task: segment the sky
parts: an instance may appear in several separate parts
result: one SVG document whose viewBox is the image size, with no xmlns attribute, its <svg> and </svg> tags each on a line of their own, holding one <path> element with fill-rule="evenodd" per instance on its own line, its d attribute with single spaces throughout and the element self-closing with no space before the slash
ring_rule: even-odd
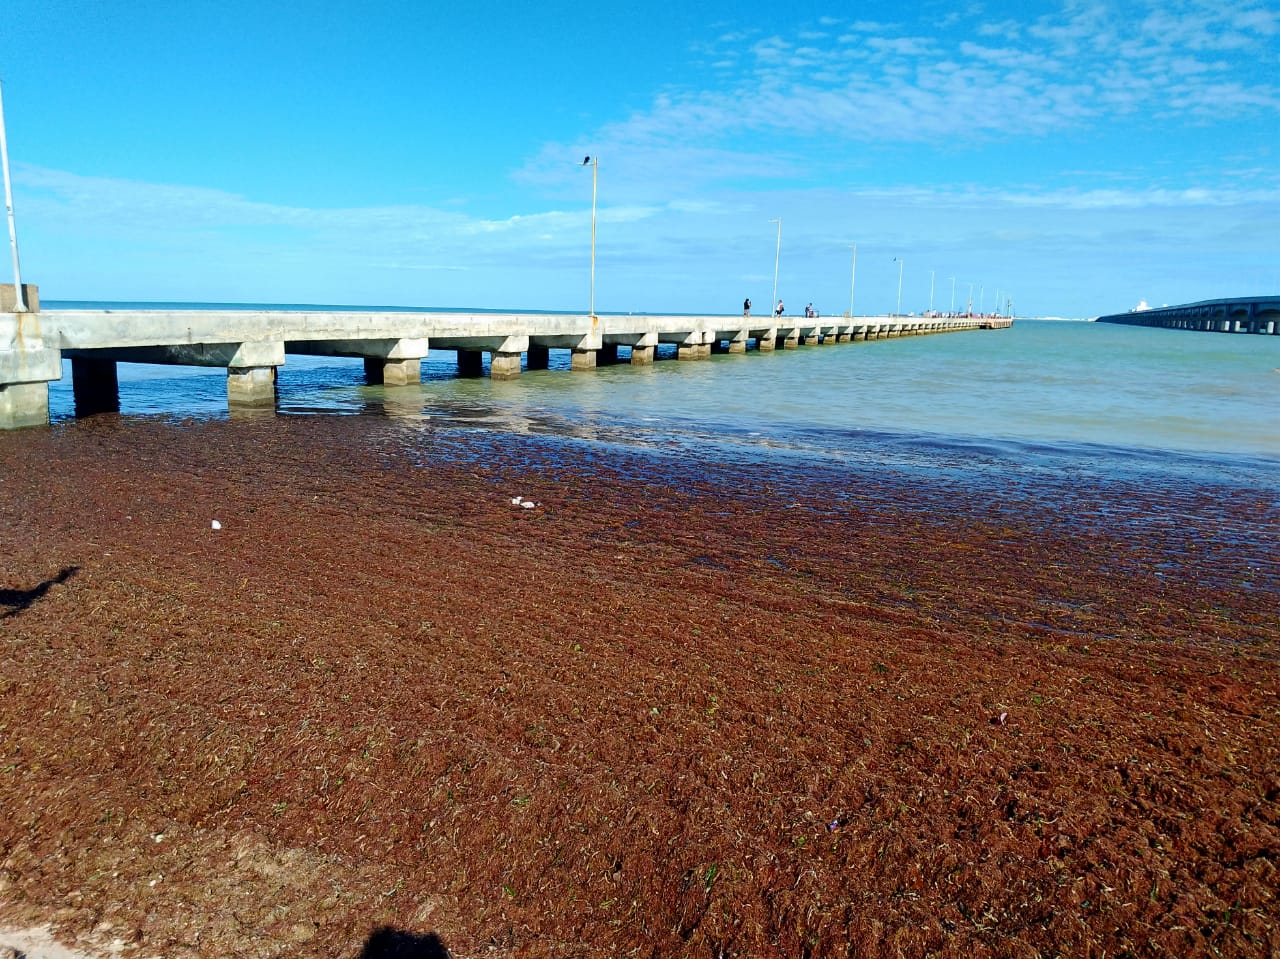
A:
<svg viewBox="0 0 1280 959">
<path fill-rule="evenodd" d="M 989 2 L 682 0 L 639 3 L 275 0 L 6 0 L 0 10 L 0 70 L 22 278 L 49 300 L 257 302 L 588 311 L 591 283 L 594 156 L 596 225 L 594 303 L 597 312 L 736 313 L 747 296 L 763 312 L 776 291 L 794 313 L 810 302 L 824 314 L 1010 308 L 1018 316 L 1086 317 L 1150 305 L 1280 293 L 1280 6 L 1273 0 L 993 0 Z"/>
</svg>

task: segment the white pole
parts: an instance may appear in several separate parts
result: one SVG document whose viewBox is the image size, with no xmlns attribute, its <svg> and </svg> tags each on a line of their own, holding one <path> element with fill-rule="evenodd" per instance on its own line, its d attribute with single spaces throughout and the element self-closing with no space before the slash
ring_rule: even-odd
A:
<svg viewBox="0 0 1280 959">
<path fill-rule="evenodd" d="M 3 170 L 5 201 L 12 254 L 15 290 L 15 303 L 14 312 L 28 312 L 20 272 L 20 266 L 14 216 L 11 185 L 3 111 L 2 84 L 0 84 L 0 166 Z"/>
<path fill-rule="evenodd" d="M 854 300 L 856 285 L 856 254 L 857 248 L 855 243 L 852 247 L 851 281 L 850 318 L 854 318 Z"/>
<path fill-rule="evenodd" d="M 931 314 L 933 311 L 934 298 L 935 280 L 935 275 L 936 271 L 930 271 L 931 280 L 929 310 Z"/>
<path fill-rule="evenodd" d="M 901 301 L 902 281 L 904 261 L 902 258 L 896 257 L 894 259 L 898 261 L 900 266 L 899 273 L 899 279 L 897 301 L 897 308 L 894 315 L 901 315 Z"/>
<path fill-rule="evenodd" d="M 775 268 L 773 288 L 773 295 L 770 310 L 776 316 L 778 277 L 780 259 L 780 244 L 782 220 L 780 217 L 775 220 L 771 218 L 770 222 L 777 222 L 777 243 L 775 257 Z"/>
<path fill-rule="evenodd" d="M 594 325 L 596 316 L 594 309 L 594 289 L 596 242 L 597 210 L 598 157 L 594 155 L 592 159 L 593 175 L 592 235 L 591 244 L 590 310 L 590 315 Z"/>
<path fill-rule="evenodd" d="M 955 308 L 954 304 L 955 298 L 955 286 L 956 276 L 950 277 L 951 283 L 951 288 L 950 311 L 953 315 L 955 312 Z"/>
</svg>

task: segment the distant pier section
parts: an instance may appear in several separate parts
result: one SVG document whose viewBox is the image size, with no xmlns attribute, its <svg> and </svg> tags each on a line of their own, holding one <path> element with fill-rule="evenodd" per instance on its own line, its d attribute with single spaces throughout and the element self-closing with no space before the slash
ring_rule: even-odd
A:
<svg viewBox="0 0 1280 959">
<path fill-rule="evenodd" d="M 1008 328 L 1011 318 L 986 316 L 795 317 L 786 316 L 612 315 L 373 311 L 221 309 L 40 309 L 37 289 L 24 285 L 23 312 L 11 286 L 0 286 L 0 430 L 49 423 L 48 382 L 61 379 L 63 358 L 70 360 L 77 415 L 119 409 L 116 363 L 137 362 L 226 368 L 229 406 L 272 406 L 276 400 L 276 371 L 290 354 L 363 358 L 366 381 L 392 387 L 420 383 L 420 364 L 430 348 L 456 351 L 459 375 L 483 375 L 487 353 L 489 375 L 497 380 L 518 377 L 523 370 L 547 369 L 550 350 L 568 350 L 572 371 L 621 362 L 652 364 L 659 344 L 673 345 L 677 360 L 700 360 L 717 353 L 735 354 L 954 331 Z"/>
<path fill-rule="evenodd" d="M 1098 317 L 1097 322 L 1172 329 L 1211 332 L 1280 335 L 1280 296 L 1250 297 L 1195 302 L 1183 305 L 1134 310 L 1126 313 Z"/>
</svg>

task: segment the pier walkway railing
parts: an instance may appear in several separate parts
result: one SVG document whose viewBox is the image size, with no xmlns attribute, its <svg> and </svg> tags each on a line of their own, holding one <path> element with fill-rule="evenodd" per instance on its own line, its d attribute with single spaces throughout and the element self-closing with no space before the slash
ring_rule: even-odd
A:
<svg viewBox="0 0 1280 959">
<path fill-rule="evenodd" d="M 523 369 L 547 369 L 550 349 L 570 350 L 573 371 L 619 361 L 621 347 L 632 365 L 652 363 L 659 344 L 673 344 L 679 360 L 703 359 L 715 352 L 745 353 L 749 346 L 762 351 L 932 333 L 1009 327 L 1011 318 L 970 316 L 786 317 L 643 315 L 590 315 L 446 312 L 219 309 L 182 310 L 148 309 L 40 310 L 36 288 L 25 287 L 29 312 L 14 312 L 13 287 L 0 288 L 0 429 L 48 423 L 48 383 L 61 378 L 63 357 L 70 360 L 77 413 L 118 408 L 117 362 L 138 362 L 225 367 L 229 405 L 269 405 L 275 403 L 275 373 L 288 354 L 360 357 L 369 382 L 395 386 L 419 382 L 421 361 L 431 348 L 457 351 L 459 373 L 477 375 L 483 371 L 483 354 L 489 353 L 489 372 L 493 378 L 517 378 Z"/>
<path fill-rule="evenodd" d="M 1280 296 L 1269 296 L 1203 301 L 1182 305 L 1136 310 L 1121 314 L 1099 316 L 1096 322 L 1172 329 L 1214 332 L 1280 335 Z"/>
</svg>

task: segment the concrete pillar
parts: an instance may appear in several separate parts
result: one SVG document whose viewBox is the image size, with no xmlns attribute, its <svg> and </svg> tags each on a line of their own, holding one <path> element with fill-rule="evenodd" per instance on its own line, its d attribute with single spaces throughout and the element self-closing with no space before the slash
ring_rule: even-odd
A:
<svg viewBox="0 0 1280 959">
<path fill-rule="evenodd" d="M 647 346 L 633 346 L 631 350 L 631 359 L 630 361 L 632 365 L 651 365 L 654 361 L 655 347 L 651 345 Z"/>
<path fill-rule="evenodd" d="M 777 342 L 776 331 L 770 330 L 757 337 L 757 349 L 762 352 L 770 352 L 776 350 Z"/>
<path fill-rule="evenodd" d="M 457 354 L 457 363 L 459 376 L 466 377 L 482 376 L 483 370 L 483 356 L 481 351 L 458 349 Z"/>
<path fill-rule="evenodd" d="M 14 429 L 32 426 L 46 426 L 49 422 L 48 381 L 33 383 L 13 383 L 0 385 L 0 429 Z"/>
<path fill-rule="evenodd" d="M 0 284 L 0 312 L 13 312 L 17 304 L 17 298 L 14 284 Z M 23 299 L 28 313 L 39 313 L 40 309 L 38 287 L 35 285 L 23 283 Z"/>
<path fill-rule="evenodd" d="M 745 354 L 747 350 L 747 337 L 745 332 L 729 341 L 727 352 L 730 354 Z"/>
<path fill-rule="evenodd" d="M 419 357 L 402 357 L 364 356 L 363 360 L 366 383 L 370 385 L 403 386 L 421 383 L 421 361 Z"/>
<path fill-rule="evenodd" d="M 583 371 L 596 369 L 597 361 L 597 351 L 593 349 L 582 349 L 574 348 L 571 353 L 571 370 L 576 371 Z"/>
<path fill-rule="evenodd" d="M 515 379 L 521 375 L 521 354 L 508 352 L 491 352 L 490 374 L 492 379 L 498 380 Z"/>
<path fill-rule="evenodd" d="M 799 345 L 799 336 L 798 332 L 791 332 L 782 342 L 782 348 L 785 350 L 797 349 Z"/>
<path fill-rule="evenodd" d="M 230 405 L 255 406 L 274 405 L 276 398 L 276 367 L 272 366 L 246 368 L 242 367 L 228 367 L 227 374 L 228 401 Z"/>
<path fill-rule="evenodd" d="M 27 312 L 14 312 L 17 302 L 17 291 L 13 284 L 0 284 L 0 429 L 11 429 L 49 424 L 48 383 L 61 378 L 61 354 L 58 349 L 45 346 L 41 331 L 38 289 L 33 285 L 23 284 L 23 297 Z"/>
<path fill-rule="evenodd" d="M 71 363 L 75 416 L 82 417 L 105 412 L 120 412 L 117 365 L 114 360 L 101 360 L 89 358 L 71 358 Z"/>
<path fill-rule="evenodd" d="M 382 380 L 386 386 L 403 386 L 421 383 L 420 359 L 416 358 L 409 359 L 387 360 L 383 363 Z"/>
<path fill-rule="evenodd" d="M 527 351 L 527 355 L 526 366 L 528 370 L 546 370 L 549 366 L 549 351 L 548 347 L 530 345 Z"/>
<path fill-rule="evenodd" d="M 710 344 L 678 344 L 677 349 L 677 360 L 697 360 L 708 359 L 711 355 L 711 349 Z"/>
</svg>

